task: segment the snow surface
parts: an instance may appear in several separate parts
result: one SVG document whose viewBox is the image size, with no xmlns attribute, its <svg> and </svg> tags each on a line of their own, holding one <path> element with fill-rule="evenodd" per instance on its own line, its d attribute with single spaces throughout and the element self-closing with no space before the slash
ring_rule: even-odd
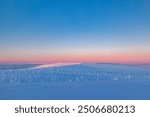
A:
<svg viewBox="0 0 150 117">
<path fill-rule="evenodd" d="M 76 65 L 81 64 L 79 63 L 55 63 L 53 64 L 45 64 L 36 66 L 31 68 L 32 69 L 44 68 L 53 67 L 65 66 Z"/>
<path fill-rule="evenodd" d="M 150 65 L 133 65 L 111 64 L 101 64 L 67 63 L 56 63 L 58 64 L 35 65 L 28 65 L 28 67 L 21 67 L 13 68 L 8 65 L 4 65 L 2 66 L 8 69 L 0 69 L 0 99 L 150 99 L 150 93 L 148 93 L 150 90 Z"/>
</svg>

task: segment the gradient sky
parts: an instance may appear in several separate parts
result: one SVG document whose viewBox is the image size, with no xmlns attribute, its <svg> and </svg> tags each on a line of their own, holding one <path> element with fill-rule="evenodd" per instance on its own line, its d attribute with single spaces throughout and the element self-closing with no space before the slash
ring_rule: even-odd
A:
<svg viewBox="0 0 150 117">
<path fill-rule="evenodd" d="M 122 63 L 150 63 L 150 0 L 0 0 L 0 63 L 41 63 L 64 62 L 99 62 Z"/>
</svg>

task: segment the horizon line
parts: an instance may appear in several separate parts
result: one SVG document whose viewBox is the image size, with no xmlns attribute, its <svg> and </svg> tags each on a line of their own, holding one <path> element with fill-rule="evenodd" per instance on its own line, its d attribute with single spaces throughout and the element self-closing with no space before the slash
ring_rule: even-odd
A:
<svg viewBox="0 0 150 117">
<path fill-rule="evenodd" d="M 143 63 L 145 62 L 141 63 L 143 62 L 139 63 L 128 63 L 114 62 L 52 62 L 46 63 L 42 62 L 44 63 L 40 63 L 36 62 L 38 63 L 30 62 L 13 62 L 1 63 L 0 61 L 0 64 L 37 64 L 41 65 L 52 64 L 67 63 L 74 63 L 87 64 L 112 64 L 125 65 L 150 65 L 150 63 Z"/>
</svg>

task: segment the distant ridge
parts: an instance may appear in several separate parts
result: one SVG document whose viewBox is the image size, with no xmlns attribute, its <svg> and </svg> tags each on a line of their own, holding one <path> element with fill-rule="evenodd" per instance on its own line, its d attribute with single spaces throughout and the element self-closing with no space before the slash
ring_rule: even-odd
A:
<svg viewBox="0 0 150 117">
<path fill-rule="evenodd" d="M 52 64 L 45 64 L 36 66 L 31 68 L 32 69 L 46 68 L 51 67 L 55 67 L 64 66 L 75 65 L 82 64 L 80 63 L 56 63 Z"/>
<path fill-rule="evenodd" d="M 104 64 L 117 65 L 130 65 L 135 66 L 133 65 L 138 66 L 142 66 L 142 65 L 146 66 L 150 66 L 150 63 L 146 64 L 145 62 L 145 64 L 141 63 L 134 63 L 136 64 L 132 63 L 94 63 L 97 64 Z"/>
</svg>

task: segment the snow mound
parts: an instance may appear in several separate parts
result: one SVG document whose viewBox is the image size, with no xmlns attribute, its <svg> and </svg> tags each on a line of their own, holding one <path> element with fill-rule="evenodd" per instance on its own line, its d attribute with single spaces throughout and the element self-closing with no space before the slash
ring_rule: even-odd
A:
<svg viewBox="0 0 150 117">
<path fill-rule="evenodd" d="M 38 83 L 45 82 L 43 83 L 57 82 L 55 83 L 62 82 L 79 82 L 84 81 L 82 82 L 91 81 L 100 81 L 104 80 L 115 81 L 128 80 L 141 81 L 139 80 L 147 81 L 147 79 L 150 83 L 150 68 L 146 68 L 138 66 L 119 65 L 103 64 L 94 64 L 66 63 L 59 63 L 55 64 L 50 64 L 42 65 L 38 65 L 35 67 L 30 68 L 26 69 L 16 69 L 0 70 L 0 84 L 15 84 L 34 83 Z"/>
</svg>

